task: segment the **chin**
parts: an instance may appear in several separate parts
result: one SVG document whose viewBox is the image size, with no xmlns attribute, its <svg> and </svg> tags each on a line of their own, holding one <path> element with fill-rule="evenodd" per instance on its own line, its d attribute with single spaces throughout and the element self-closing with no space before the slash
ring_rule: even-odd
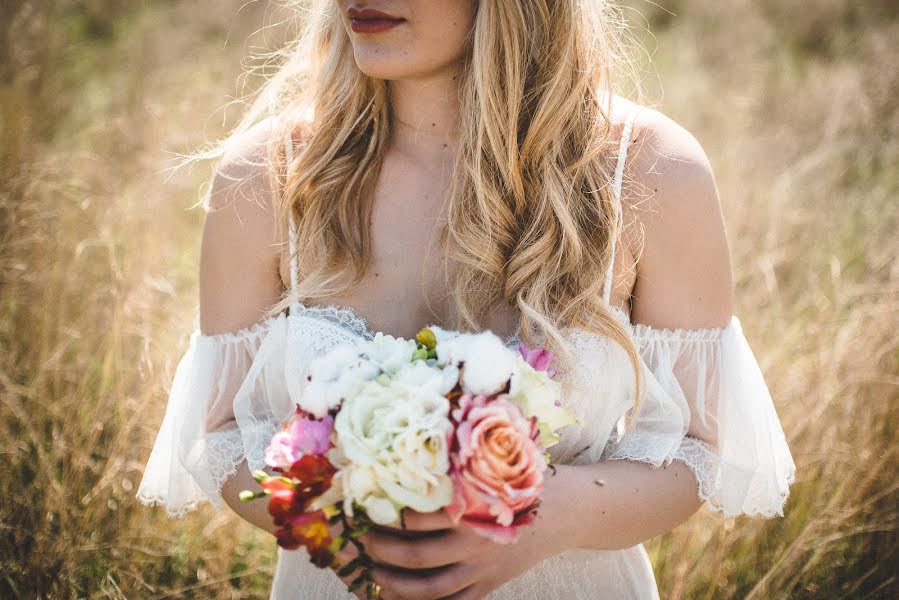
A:
<svg viewBox="0 0 899 600">
<path fill-rule="evenodd" d="M 361 72 L 370 77 L 378 79 L 391 80 L 412 79 L 424 76 L 434 70 L 410 60 L 409 53 L 382 48 L 358 48 L 354 49 L 354 58 L 357 66 Z"/>
</svg>

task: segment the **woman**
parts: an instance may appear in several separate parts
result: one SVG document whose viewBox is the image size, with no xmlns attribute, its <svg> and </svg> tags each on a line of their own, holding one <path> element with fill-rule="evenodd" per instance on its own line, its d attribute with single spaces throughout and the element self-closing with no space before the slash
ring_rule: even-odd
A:
<svg viewBox="0 0 899 600">
<path fill-rule="evenodd" d="M 362 539 L 378 564 L 374 574 L 385 598 L 655 598 L 659 595 L 643 542 L 678 525 L 706 502 L 725 514 L 780 515 L 795 468 L 765 383 L 733 310 L 730 259 L 714 179 L 702 148 L 686 130 L 658 112 L 612 93 L 617 51 L 609 9 L 597 0 L 393 0 L 362 2 L 332 0 L 311 14 L 310 33 L 229 141 L 210 192 L 201 256 L 199 323 L 175 376 L 167 411 L 138 495 L 177 514 L 219 496 L 244 519 L 271 532 L 273 527 L 262 503 L 241 504 L 236 494 L 255 485 L 248 472 L 262 466 L 262 450 L 301 392 L 305 364 L 336 343 L 357 341 L 380 330 L 408 338 L 426 322 L 463 329 L 487 329 L 561 352 L 565 400 L 581 421 L 563 430 L 537 519 L 516 544 L 499 548 L 443 515 L 407 514 L 407 531 L 379 528 Z M 272 594 L 276 598 L 352 598 L 334 571 L 316 569 L 301 551 L 281 551 Z M 276 116 L 261 119 L 272 105 Z"/>
</svg>

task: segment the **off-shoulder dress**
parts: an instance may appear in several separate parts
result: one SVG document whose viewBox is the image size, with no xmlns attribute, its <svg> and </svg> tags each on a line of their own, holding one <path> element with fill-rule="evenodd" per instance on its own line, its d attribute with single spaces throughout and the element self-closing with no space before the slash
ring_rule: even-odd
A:
<svg viewBox="0 0 899 600">
<path fill-rule="evenodd" d="M 764 377 L 735 314 L 725 326 L 694 329 L 663 329 L 632 322 L 626 312 L 609 304 L 612 274 L 610 265 L 603 293 L 609 310 L 631 334 L 640 355 L 646 395 L 631 428 L 622 428 L 623 417 L 633 403 L 634 372 L 622 347 L 607 338 L 576 329 L 568 333 L 579 363 L 564 376 L 564 403 L 577 414 L 580 423 L 561 429 L 561 442 L 551 449 L 552 460 L 560 464 L 586 464 L 615 459 L 642 461 L 657 467 L 677 459 L 689 465 L 698 482 L 696 493 L 712 509 L 728 517 L 742 514 L 769 517 L 781 515 L 796 469 Z M 342 307 L 293 305 L 281 314 L 238 331 L 212 335 L 200 332 L 198 307 L 189 343 L 175 371 L 166 411 L 136 496 L 144 503 L 162 505 L 171 515 L 181 515 L 206 501 L 221 507 L 221 485 L 245 460 L 250 470 L 262 468 L 264 448 L 280 423 L 290 415 L 302 390 L 304 370 L 312 359 L 339 343 L 351 343 L 374 335 L 360 315 Z M 571 550 L 545 560 L 493 592 L 490 599 L 642 599 L 659 597 L 650 560 L 642 544 L 622 550 Z M 307 562 L 305 550 L 279 551 L 271 598 L 323 600 L 353 598 L 332 571 L 319 569 Z M 613 185 L 619 219 L 622 177 L 635 111 L 624 124 Z M 292 257 L 296 242 L 292 225 L 289 240 Z M 291 264 L 291 284 L 296 285 L 297 265 Z"/>
</svg>

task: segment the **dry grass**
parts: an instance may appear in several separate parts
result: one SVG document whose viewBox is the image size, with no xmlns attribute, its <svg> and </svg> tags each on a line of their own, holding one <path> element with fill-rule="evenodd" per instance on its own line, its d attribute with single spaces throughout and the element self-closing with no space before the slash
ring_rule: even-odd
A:
<svg viewBox="0 0 899 600">
<path fill-rule="evenodd" d="M 0 460 L 0 597 L 266 597 L 274 560 L 272 544 L 227 513 L 204 509 L 179 522 L 137 504 L 133 496 L 162 411 L 168 384 L 193 322 L 201 209 L 188 210 L 209 172 L 183 173 L 164 185 L 165 150 L 184 151 L 220 133 L 221 113 L 204 125 L 197 117 L 226 102 L 248 49 L 241 42 L 266 21 L 264 2 L 219 1 L 214 12 L 203 2 L 128 3 L 114 0 L 34 0 L 0 6 Z M 629 3 L 646 16 L 657 39 L 647 41 L 665 94 L 653 90 L 649 98 L 695 133 L 712 159 L 726 213 L 738 286 L 738 313 L 768 380 L 800 471 L 784 519 L 726 521 L 705 512 L 649 545 L 664 598 L 896 597 L 897 497 L 899 378 L 899 244 L 897 240 L 899 181 L 899 59 L 890 42 L 899 34 L 897 14 L 887 1 L 777 0 L 720 3 L 709 0 L 661 0 L 668 13 L 643 0 Z"/>
</svg>

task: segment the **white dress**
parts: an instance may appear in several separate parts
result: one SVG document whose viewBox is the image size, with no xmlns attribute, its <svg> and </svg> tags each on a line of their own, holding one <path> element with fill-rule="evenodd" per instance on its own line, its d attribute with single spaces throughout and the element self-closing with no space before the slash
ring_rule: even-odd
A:
<svg viewBox="0 0 899 600">
<path fill-rule="evenodd" d="M 696 475 L 698 496 L 727 517 L 738 515 L 781 516 L 796 469 L 764 378 L 735 314 L 726 326 L 696 329 L 660 329 L 633 323 L 622 309 L 608 306 L 632 336 L 639 351 L 646 390 L 643 404 L 631 428 L 621 429 L 622 418 L 633 403 L 634 373 L 624 349 L 607 338 L 576 329 L 568 336 L 579 357 L 576 367 L 564 376 L 564 403 L 576 413 L 580 423 L 561 429 L 561 442 L 551 449 L 552 460 L 559 464 L 586 464 L 615 459 L 638 460 L 657 466 L 676 460 L 684 461 Z M 263 468 L 263 450 L 278 426 L 291 414 L 304 382 L 304 370 L 309 361 L 338 343 L 356 341 L 373 335 L 362 319 L 350 310 L 334 307 L 308 307 L 298 304 L 283 313 L 239 331 L 208 336 L 199 331 L 199 312 L 187 348 L 175 372 L 165 415 L 136 496 L 144 503 L 163 505 L 171 515 L 181 515 L 207 500 L 221 507 L 220 489 L 245 459 L 251 470 Z M 493 592 L 489 599 L 643 599 L 659 597 L 650 561 L 642 543 L 622 551 L 574 550 L 549 558 Z M 307 562 L 305 550 L 279 551 L 271 598 L 282 600 L 305 598 L 326 600 L 354 598 L 331 570 L 319 569 Z M 620 202 L 622 172 L 634 114 L 624 126 L 614 181 L 615 201 Z M 612 274 L 609 268 L 603 295 L 608 305 Z M 292 285 L 296 285 L 296 264 L 291 265 Z M 296 243 L 291 227 L 291 255 Z"/>
</svg>

